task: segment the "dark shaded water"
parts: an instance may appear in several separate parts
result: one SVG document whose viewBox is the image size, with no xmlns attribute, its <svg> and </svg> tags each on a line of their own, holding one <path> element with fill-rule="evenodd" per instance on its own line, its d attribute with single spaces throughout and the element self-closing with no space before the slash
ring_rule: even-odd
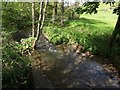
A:
<svg viewBox="0 0 120 90">
<path fill-rule="evenodd" d="M 35 50 L 32 54 L 33 61 L 32 62 L 32 68 L 34 83 L 34 87 L 41 88 L 50 87 L 48 88 L 63 87 L 71 88 L 88 87 L 119 87 L 119 79 L 117 75 L 118 74 L 112 74 L 105 70 L 101 64 L 97 62 L 90 60 L 85 57 L 83 57 L 81 51 L 80 53 L 81 48 L 80 48 L 75 45 L 64 45 L 54 46 L 47 41 L 43 36 L 40 36 L 36 46 L 37 46 L 37 50 Z"/>
</svg>

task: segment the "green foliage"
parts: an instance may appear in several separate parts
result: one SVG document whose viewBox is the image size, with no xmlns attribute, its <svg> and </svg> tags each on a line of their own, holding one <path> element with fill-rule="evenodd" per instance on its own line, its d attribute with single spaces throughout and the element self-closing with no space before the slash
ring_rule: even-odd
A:
<svg viewBox="0 0 120 90">
<path fill-rule="evenodd" d="M 113 12 L 114 13 L 118 15 L 120 15 L 120 5 L 114 9 Z"/>
<path fill-rule="evenodd" d="M 3 30 L 11 31 L 16 30 L 20 30 L 31 25 L 31 20 L 32 22 L 31 18 L 31 14 L 28 8 L 30 7 L 29 4 L 30 3 L 26 3 L 18 2 L 19 3 L 15 2 L 17 3 L 9 2 L 3 2 L 2 5 L 2 20 L 3 18 L 2 22 L 3 28 L 6 28 Z"/>
<path fill-rule="evenodd" d="M 23 53 L 27 51 L 30 52 L 32 49 L 33 51 L 33 46 L 32 46 L 35 39 L 36 38 L 30 37 L 26 39 L 21 39 L 21 43 L 19 44 L 20 43 L 15 43 L 14 46 L 15 49 L 21 53 Z"/>
<path fill-rule="evenodd" d="M 76 8 L 77 15 L 78 14 L 82 14 L 83 10 L 82 12 L 82 7 L 80 7 Z"/>
<path fill-rule="evenodd" d="M 65 34 L 60 35 L 62 34 L 60 33 L 62 33 L 60 28 L 54 27 L 55 28 L 51 27 L 47 26 L 49 27 L 45 27 L 44 30 L 44 34 L 45 32 L 47 36 L 50 36 L 48 38 L 50 42 L 57 45 L 57 44 L 61 44 L 64 43 L 65 44 L 69 42 L 68 36 L 67 38 Z"/>
<path fill-rule="evenodd" d="M 5 88 L 17 88 L 15 89 L 23 88 L 27 88 L 31 87 L 32 83 L 30 82 L 32 82 L 31 75 L 31 65 L 30 67 L 31 63 L 30 60 L 23 56 L 22 55 L 20 51 L 20 50 L 22 47 L 22 45 L 18 43 L 14 44 L 14 41 L 12 40 L 12 36 L 15 31 L 12 31 L 8 32 L 9 30 L 6 31 L 5 29 L 3 32 L 2 30 L 2 48 L 1 46 L 2 54 L 1 58 L 2 60 L 2 77 L 3 81 L 2 82 L 2 86 L 3 90 Z M 31 38 L 29 41 L 30 43 Z"/>
<path fill-rule="evenodd" d="M 56 35 L 53 37 L 52 38 L 50 41 L 52 43 L 57 45 L 58 44 L 67 44 L 69 41 L 69 39 L 63 35 Z"/>
<path fill-rule="evenodd" d="M 30 69 L 31 69 L 30 65 L 30 61 L 26 58 L 22 56 L 21 55 L 21 54 L 17 52 L 14 48 L 15 47 L 11 45 L 7 45 L 3 47 L 2 50 L 2 70 L 3 78 L 2 76 L 3 80 L 3 83 L 2 81 L 3 86 L 1 87 L 6 88 L 18 88 L 23 87 L 27 88 L 29 87 L 29 83 L 30 81 L 29 82 L 30 77 L 29 79 L 30 73 Z"/>
<path fill-rule="evenodd" d="M 43 31 L 48 37 L 51 42 L 55 44 L 60 44 L 57 42 L 62 42 L 61 39 L 62 36 L 69 39 L 69 42 L 67 43 L 78 43 L 83 45 L 85 50 L 92 51 L 94 55 L 95 54 L 96 54 L 108 57 L 111 55 L 111 52 L 115 54 L 113 56 L 119 55 L 118 50 L 120 49 L 117 49 L 110 51 L 108 45 L 109 38 L 111 34 L 114 29 L 115 23 L 116 25 L 117 15 L 112 14 L 112 10 L 109 10 L 105 11 L 101 9 L 102 7 L 102 5 L 101 4 L 97 14 L 89 15 L 90 14 L 85 14 L 81 15 L 81 18 L 79 19 L 68 21 L 65 22 L 65 24 L 66 26 L 62 28 L 58 26 L 51 25 L 49 26 L 45 26 Z M 109 8 L 108 5 L 104 4 L 107 6 L 104 8 Z M 114 47 L 118 48 L 120 47 L 116 46 Z"/>
<path fill-rule="evenodd" d="M 87 15 L 89 13 L 90 14 L 94 13 L 95 15 L 97 13 L 97 9 L 99 5 L 99 2 L 85 2 L 82 7 L 78 7 L 76 10 L 77 13 L 80 14 L 86 13 Z"/>
<path fill-rule="evenodd" d="M 69 7 L 66 7 L 65 13 L 64 17 L 65 16 L 68 20 L 77 19 L 79 18 L 79 14 L 81 13 L 77 13 L 76 10 L 79 6 L 77 5 L 73 5 Z"/>
</svg>

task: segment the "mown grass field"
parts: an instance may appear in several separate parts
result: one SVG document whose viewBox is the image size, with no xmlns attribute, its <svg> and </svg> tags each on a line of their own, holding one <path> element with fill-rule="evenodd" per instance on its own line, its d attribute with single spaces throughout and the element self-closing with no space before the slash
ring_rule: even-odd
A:
<svg viewBox="0 0 120 90">
<path fill-rule="evenodd" d="M 105 4 L 100 4 L 99 8 L 98 9 L 98 13 L 96 14 L 84 14 L 80 15 L 80 18 L 78 19 L 67 21 L 65 23 L 65 27 L 55 26 L 57 25 L 45 26 L 44 28 L 44 32 L 48 37 L 50 41 L 54 44 L 59 44 L 66 43 L 64 44 L 74 43 L 78 43 L 84 46 L 85 50 L 92 51 L 94 55 L 95 54 L 105 56 L 116 55 L 120 55 L 119 51 L 120 49 L 120 48 L 116 47 L 110 51 L 108 46 L 109 40 L 109 38 L 113 31 L 117 20 L 117 15 L 112 13 L 113 11 L 113 9 L 110 9 L 110 6 Z"/>
</svg>

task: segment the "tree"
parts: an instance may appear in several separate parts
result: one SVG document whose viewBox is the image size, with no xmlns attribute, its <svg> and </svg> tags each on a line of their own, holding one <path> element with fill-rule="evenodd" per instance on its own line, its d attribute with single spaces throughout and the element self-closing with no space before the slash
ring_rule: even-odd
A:
<svg viewBox="0 0 120 90">
<path fill-rule="evenodd" d="M 104 2 L 102 3 L 110 4 L 110 8 L 111 10 L 113 5 L 114 6 L 115 1 L 114 0 L 107 0 Z"/>
<path fill-rule="evenodd" d="M 33 43 L 33 50 L 35 47 L 36 42 L 39 38 L 39 37 L 42 33 L 42 31 L 44 23 L 46 10 L 47 5 L 48 1 L 48 0 L 45 1 L 45 3 L 44 10 L 43 7 L 43 0 L 42 0 L 40 4 L 39 18 L 38 21 L 37 33 L 35 39 Z M 43 10 L 43 12 L 41 11 Z"/>
<path fill-rule="evenodd" d="M 76 9 L 76 12 L 79 14 L 83 14 L 84 13 L 89 14 L 87 13 L 91 14 L 93 13 L 96 14 L 98 12 L 97 9 L 100 4 L 98 3 L 100 2 L 85 2 L 84 4 Z"/>
<path fill-rule="evenodd" d="M 61 4 L 61 25 L 63 28 L 64 24 L 64 0 L 60 0 L 62 1 Z"/>
<path fill-rule="evenodd" d="M 70 6 L 68 6 L 66 10 L 65 10 L 67 14 L 68 18 L 68 20 L 72 20 L 76 18 L 76 15 L 78 15 L 80 15 L 76 13 L 76 9 L 80 7 L 78 2 L 76 2 L 76 3 Z M 78 18 L 80 16 L 77 17 Z"/>
<path fill-rule="evenodd" d="M 55 23 L 57 12 L 57 2 L 54 2 L 53 10 L 52 21 L 54 23 Z"/>
<path fill-rule="evenodd" d="M 35 31 L 34 32 L 35 26 L 35 13 L 34 15 L 35 11 L 35 2 L 33 0 L 32 5 L 32 37 L 34 37 L 34 33 Z"/>
<path fill-rule="evenodd" d="M 39 36 L 40 30 L 40 26 L 42 18 L 42 10 L 43 4 L 43 0 L 41 0 L 40 4 L 39 17 L 38 22 L 37 31 L 36 38 L 40 37 Z"/>
<path fill-rule="evenodd" d="M 116 13 L 118 15 L 118 19 L 117 20 L 116 25 L 112 34 L 110 38 L 110 42 L 109 46 L 112 47 L 115 39 L 118 34 L 120 35 L 120 2 L 118 6 L 118 7 L 114 9 L 114 12 L 112 13 Z"/>
<path fill-rule="evenodd" d="M 31 13 L 32 7 L 31 3 L 27 2 L 26 3 L 20 2 L 2 2 L 2 20 L 3 18 L 2 23 L 3 27 L 8 31 L 12 31 L 11 32 L 14 30 L 16 31 L 18 30 L 22 30 L 28 27 L 31 27 L 31 22 L 32 20 L 31 15 L 32 15 Z"/>
<path fill-rule="evenodd" d="M 48 1 L 49 0 L 46 0 L 45 5 L 43 12 L 43 15 L 40 28 L 40 34 L 42 34 L 42 31 L 43 27 L 46 14 L 46 9 Z M 40 36 L 40 35 L 39 34 L 39 36 Z"/>
</svg>

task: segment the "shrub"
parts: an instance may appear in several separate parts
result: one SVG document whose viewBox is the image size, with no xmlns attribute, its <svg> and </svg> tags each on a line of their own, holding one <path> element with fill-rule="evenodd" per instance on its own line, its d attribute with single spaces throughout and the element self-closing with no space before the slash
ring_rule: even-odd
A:
<svg viewBox="0 0 120 90">
<path fill-rule="evenodd" d="M 63 35 L 55 35 L 55 36 L 51 38 L 50 42 L 57 45 L 58 44 L 67 44 L 69 41 L 69 39 Z"/>
<path fill-rule="evenodd" d="M 36 39 L 32 37 L 30 37 L 26 39 L 21 39 L 20 45 L 19 43 L 14 44 L 15 49 L 21 53 L 24 53 L 26 51 L 30 52 L 33 48 L 32 44 L 33 46 L 33 41 Z"/>
<path fill-rule="evenodd" d="M 3 51 L 2 56 L 2 67 L 3 65 L 2 70 L 3 77 L 1 78 L 3 78 L 2 85 L 3 83 L 2 87 L 5 88 L 17 88 L 15 89 L 22 87 L 28 88 L 30 85 L 30 76 L 31 68 L 29 59 L 28 59 L 24 57 L 13 48 L 15 47 L 11 45 L 7 45 L 3 47 L 2 50 Z"/>
</svg>

